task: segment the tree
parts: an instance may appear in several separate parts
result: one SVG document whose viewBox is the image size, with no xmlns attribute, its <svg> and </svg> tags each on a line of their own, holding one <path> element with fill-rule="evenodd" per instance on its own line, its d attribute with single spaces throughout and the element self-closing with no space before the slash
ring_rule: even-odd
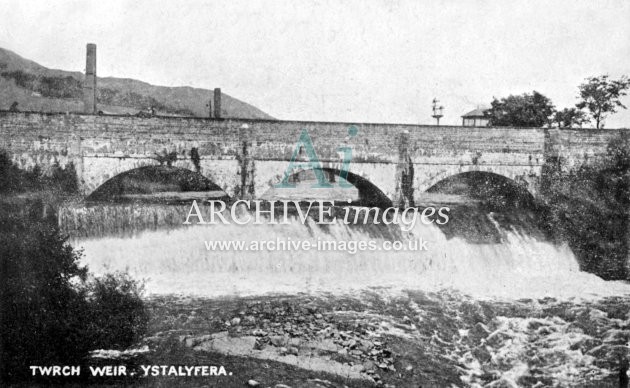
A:
<svg viewBox="0 0 630 388">
<path fill-rule="evenodd" d="M 84 361 L 90 350 L 101 348 L 124 349 L 140 339 L 147 327 L 148 313 L 141 298 L 142 285 L 123 273 L 108 274 L 97 278 L 89 278 L 87 268 L 80 265 L 81 252 L 74 249 L 56 227 L 39 218 L 39 214 L 26 216 L 9 203 L 0 203 L 0 312 L 0 384 L 31 378 L 28 365 L 78 365 Z"/>
<path fill-rule="evenodd" d="M 590 77 L 585 80 L 587 81 L 579 86 L 579 97 L 581 100 L 576 106 L 580 109 L 586 108 L 589 112 L 591 117 L 595 122 L 597 130 L 603 128 L 604 120 L 608 114 L 616 113 L 617 108 L 627 109 L 621 102 L 620 98 L 626 95 L 626 90 L 630 89 L 630 80 L 626 75 L 617 80 L 609 79 L 608 75 L 604 75 L 599 77 Z"/>
<path fill-rule="evenodd" d="M 491 125 L 496 126 L 527 127 L 540 127 L 551 123 L 551 117 L 554 111 L 554 107 L 550 99 L 534 90 L 531 94 L 511 95 L 500 100 L 493 99 L 490 109 L 486 111 L 486 115 L 489 119 Z"/>
<path fill-rule="evenodd" d="M 5 152 L 0 152 L 0 386 L 26 379 L 32 380 L 28 365 L 79 365 L 85 362 L 89 351 L 98 348 L 124 349 L 139 339 L 146 329 L 149 316 L 141 297 L 142 285 L 123 273 L 110 274 L 95 278 L 90 277 L 86 267 L 81 265 L 81 252 L 74 249 L 58 229 L 56 217 L 43 219 L 41 208 L 46 204 L 35 196 L 44 197 L 39 190 L 57 186 L 62 188 L 74 187 L 76 174 L 72 171 L 68 174 L 56 165 L 50 178 L 41 177 L 38 169 L 23 171 L 13 164 Z M 28 190 L 35 195 L 24 202 L 11 195 Z"/>
<path fill-rule="evenodd" d="M 560 128 L 571 128 L 574 126 L 580 126 L 584 123 L 588 121 L 585 113 L 577 108 L 565 108 L 560 111 L 556 111 L 554 115 L 554 122 L 556 122 Z"/>
<path fill-rule="evenodd" d="M 630 175 L 630 137 L 620 135 L 609 142 L 606 155 L 586 165 L 566 171 L 561 169 L 550 172 L 544 195 L 546 206 L 542 213 L 542 218 L 546 220 L 546 228 L 553 234 L 558 233 L 568 243 L 578 260 L 581 270 L 593 273 L 607 280 L 630 280 L 630 268 L 627 264 L 630 241 L 624 238 L 630 234 Z"/>
</svg>

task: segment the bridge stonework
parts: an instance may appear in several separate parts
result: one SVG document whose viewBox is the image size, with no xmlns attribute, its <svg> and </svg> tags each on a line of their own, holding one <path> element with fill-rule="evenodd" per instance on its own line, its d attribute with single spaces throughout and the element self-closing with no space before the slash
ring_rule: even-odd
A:
<svg viewBox="0 0 630 388">
<path fill-rule="evenodd" d="M 413 176 L 411 187 L 414 193 L 424 192 L 439 181 L 462 172 L 480 171 L 498 174 L 514 181 L 535 195 L 539 193 L 545 161 L 563 159 L 569 167 L 592 161 L 606 152 L 607 143 L 616 136 L 629 136 L 630 130 L 549 130 L 537 128 L 516 129 L 512 128 L 431 126 L 388 124 L 344 123 L 166 117 L 99 116 L 95 115 L 19 112 L 0 112 L 0 149 L 4 149 L 19 167 L 28 169 L 38 165 L 45 171 L 57 163 L 62 167 L 73 162 L 82 192 L 88 195 L 107 180 L 123 172 L 143 166 L 158 164 L 156 154 L 175 152 L 178 157 L 173 166 L 195 170 L 189 154 L 192 148 L 198 149 L 202 174 L 224 189 L 229 195 L 238 198 L 258 197 L 281 180 L 294 151 L 301 131 L 307 129 L 322 166 L 341 170 L 342 157 L 339 147 L 352 147 L 350 171 L 372 183 L 396 203 L 405 203 L 411 191 L 403 187 L 403 178 Z M 351 125 L 358 129 L 356 136 L 350 136 L 348 130 Z"/>
</svg>

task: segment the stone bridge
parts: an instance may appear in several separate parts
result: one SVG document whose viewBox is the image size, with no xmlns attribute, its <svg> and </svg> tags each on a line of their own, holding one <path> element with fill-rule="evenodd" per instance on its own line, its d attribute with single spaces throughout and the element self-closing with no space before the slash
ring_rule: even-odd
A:
<svg viewBox="0 0 630 388">
<path fill-rule="evenodd" d="M 342 153 L 339 147 L 351 147 L 352 155 L 349 171 L 355 186 L 371 184 L 395 203 L 402 203 L 425 191 L 442 180 L 461 173 L 476 171 L 501 175 L 526 189 L 535 196 L 539 193 L 545 163 L 562 160 L 564 166 L 573 166 L 588 162 L 605 153 L 608 142 L 616 136 L 629 136 L 630 130 L 560 130 L 535 128 L 517 129 L 509 128 L 318 122 L 166 117 L 139 117 L 123 116 L 2 111 L 0 115 L 0 149 L 5 149 L 20 168 L 31 168 L 38 164 L 44 171 L 58 163 L 61 167 L 73 162 L 81 190 L 86 196 L 105 182 L 119 174 L 139 167 L 158 164 L 156 154 L 175 152 L 177 156 L 174 166 L 195 170 L 189 151 L 198 149 L 202 174 L 224 189 L 227 194 L 235 198 L 259 197 L 281 180 L 289 164 L 302 130 L 307 131 L 323 168 L 338 173 L 342 168 Z"/>
</svg>

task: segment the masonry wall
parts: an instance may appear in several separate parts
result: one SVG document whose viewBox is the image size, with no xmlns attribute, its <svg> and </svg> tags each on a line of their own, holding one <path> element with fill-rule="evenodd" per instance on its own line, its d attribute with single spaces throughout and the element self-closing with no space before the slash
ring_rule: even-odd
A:
<svg viewBox="0 0 630 388">
<path fill-rule="evenodd" d="M 413 163 L 415 173 L 414 186 L 422 192 L 438 181 L 456 173 L 476 170 L 494 172 L 535 186 L 540 177 L 542 166 L 549 155 L 560 156 L 573 165 L 587 162 L 604 153 L 610 138 L 629 135 L 630 131 L 619 130 L 593 131 L 460 127 L 381 124 L 215 119 L 167 117 L 98 116 L 92 115 L 0 112 L 0 149 L 8 150 L 13 160 L 22 168 L 31 168 L 36 164 L 45 169 L 55 163 L 63 165 L 73 161 L 80 177 L 82 186 L 87 193 L 115 175 L 133 168 L 157 163 L 154 154 L 175 151 L 178 156 L 177 166 L 193 169 L 188 153 L 195 146 L 201 157 L 202 173 L 224 188 L 231 195 L 237 195 L 243 184 L 248 184 L 257 192 L 279 180 L 284 171 L 280 166 L 290 159 L 302 130 L 307 130 L 320 160 L 328 166 L 339 166 L 341 159 L 338 147 L 348 146 L 353 148 L 351 171 L 367 178 L 391 197 L 396 189 L 396 174 L 400 173 L 401 163 Z M 405 156 L 401 157 L 401 141 L 405 137 Z M 348 130 L 355 126 L 356 134 Z"/>
<path fill-rule="evenodd" d="M 22 168 L 32 168 L 36 163 L 45 170 L 55 163 L 65 166 L 69 161 L 74 163 L 80 178 L 80 184 L 85 192 L 90 192 L 116 174 L 141 166 L 157 164 L 156 154 L 175 151 L 179 159 L 176 165 L 192 169 L 189 153 L 194 146 L 202 157 L 202 166 L 208 171 L 215 171 L 218 184 L 229 189 L 236 185 L 238 168 L 237 157 L 241 146 L 238 128 L 229 122 L 179 118 L 142 118 L 123 116 L 101 116 L 70 114 L 17 113 L 0 112 L 0 148 L 9 151 L 14 162 Z M 234 171 L 225 175 L 226 165 Z M 218 163 L 222 169 L 215 168 Z"/>
<path fill-rule="evenodd" d="M 549 131 L 547 135 L 546 147 L 546 151 L 549 156 L 560 158 L 563 164 L 564 168 L 571 168 L 597 160 L 598 157 L 607 153 L 607 148 L 610 141 L 614 141 L 621 138 L 630 139 L 630 129 L 595 130 L 589 129 L 587 130 L 561 130 Z"/>
<path fill-rule="evenodd" d="M 395 163 L 398 150 L 398 140 L 403 132 L 409 132 L 409 149 L 415 163 L 468 163 L 473 156 L 494 164 L 521 164 L 540 163 L 544 150 L 545 132 L 541 129 L 484 128 L 382 124 L 300 122 L 288 121 L 218 120 L 187 118 L 143 118 L 124 116 L 99 116 L 71 114 L 13 113 L 0 112 L 0 145 L 15 152 L 32 152 L 43 154 L 81 153 L 90 156 L 128 156 L 152 154 L 163 149 L 178 151 L 182 153 L 192 145 L 197 145 L 202 156 L 209 158 L 225 158 L 239 154 L 242 140 L 251 140 L 251 156 L 263 160 L 289 160 L 302 129 L 307 130 L 322 161 L 338 161 L 338 146 L 353 146 L 354 162 L 374 161 Z M 576 131 L 561 131 L 563 146 L 585 148 L 585 144 L 597 146 L 605 143 L 610 136 L 610 132 L 582 134 Z M 349 126 L 355 126 L 359 133 L 352 138 L 348 133 Z"/>
</svg>

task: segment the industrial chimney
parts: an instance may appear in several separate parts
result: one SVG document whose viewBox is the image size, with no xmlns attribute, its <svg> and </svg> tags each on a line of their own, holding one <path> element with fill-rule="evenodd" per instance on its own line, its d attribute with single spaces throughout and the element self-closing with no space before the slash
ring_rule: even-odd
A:
<svg viewBox="0 0 630 388">
<path fill-rule="evenodd" d="M 86 65 L 85 78 L 83 88 L 84 112 L 91 114 L 96 114 L 97 110 L 96 105 L 96 85 L 97 81 L 96 76 L 96 45 L 92 43 L 87 43 Z"/>
<path fill-rule="evenodd" d="M 221 89 L 219 88 L 215 88 L 214 91 L 214 118 L 221 118 Z"/>
</svg>

